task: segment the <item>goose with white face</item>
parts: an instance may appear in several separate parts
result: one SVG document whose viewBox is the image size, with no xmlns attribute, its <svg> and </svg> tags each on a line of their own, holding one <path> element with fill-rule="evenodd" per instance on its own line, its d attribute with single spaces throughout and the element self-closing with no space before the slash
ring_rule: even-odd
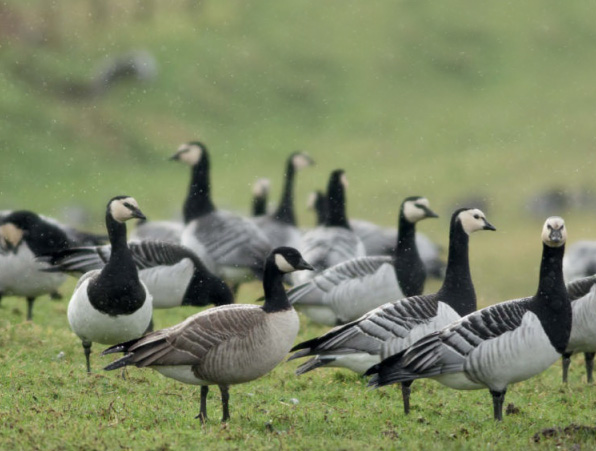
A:
<svg viewBox="0 0 596 451">
<path fill-rule="evenodd" d="M 296 249 L 288 247 L 279 247 L 272 252 L 277 269 L 282 273 L 289 273 L 301 270 L 315 270 L 312 266 L 304 260 L 301 254 Z"/>
<path fill-rule="evenodd" d="M 146 220 L 146 218 L 139 208 L 137 202 L 134 198 L 130 197 L 119 197 L 121 198 L 116 198 L 110 202 L 109 210 L 111 215 L 117 222 L 122 223 L 130 219 L 135 218 Z"/>
<path fill-rule="evenodd" d="M 411 223 L 415 223 L 423 219 L 428 218 L 437 218 L 438 216 L 435 212 L 430 209 L 430 205 L 428 199 L 421 197 L 417 197 L 419 198 L 409 199 L 403 202 L 403 210 L 404 216 L 407 221 Z"/>
<path fill-rule="evenodd" d="M 545 222 L 542 232 L 542 239 L 543 243 L 550 247 L 559 247 L 563 246 L 566 242 L 567 234 L 564 220 L 560 217 L 554 216 L 548 218 Z"/>
<path fill-rule="evenodd" d="M 490 230 L 495 231 L 496 229 L 493 225 L 488 222 L 484 214 L 481 210 L 477 209 L 470 209 L 462 211 L 460 214 L 459 212 L 458 218 L 462 225 L 463 230 L 469 235 L 475 231 L 484 230 Z"/>
<path fill-rule="evenodd" d="M 343 185 L 344 189 L 347 189 L 349 185 L 347 177 L 345 173 L 342 173 L 340 179 L 341 184 Z"/>
<path fill-rule="evenodd" d="M 7 223 L 0 226 L 0 247 L 3 251 L 7 252 L 12 251 L 16 253 L 18 247 L 23 240 L 24 232 L 22 229 L 11 223 Z"/>
<path fill-rule="evenodd" d="M 314 165 L 314 160 L 304 152 L 297 152 L 292 158 L 292 164 L 295 169 L 298 170 Z"/>
<path fill-rule="evenodd" d="M 203 153 L 203 149 L 200 143 L 187 143 L 180 146 L 177 151 L 170 159 L 180 161 L 190 166 L 194 166 L 198 164 L 201 159 Z"/>
<path fill-rule="evenodd" d="M 259 178 L 261 179 L 257 179 L 253 185 L 253 195 L 257 197 L 262 197 L 268 194 L 270 190 L 270 185 L 271 183 L 269 179 L 265 178 Z"/>
</svg>

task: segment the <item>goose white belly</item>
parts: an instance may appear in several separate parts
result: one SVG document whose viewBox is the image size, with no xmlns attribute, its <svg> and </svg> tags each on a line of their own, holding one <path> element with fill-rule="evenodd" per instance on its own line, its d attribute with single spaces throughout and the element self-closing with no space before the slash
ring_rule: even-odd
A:
<svg viewBox="0 0 596 451">
<path fill-rule="evenodd" d="M 186 258 L 174 265 L 150 268 L 139 270 L 139 278 L 146 286 L 153 299 L 153 308 L 162 309 L 177 307 L 181 305 L 189 283 L 194 271 L 194 265 L 190 259 Z"/>
<path fill-rule="evenodd" d="M 10 295 L 29 297 L 36 297 L 57 290 L 67 277 L 63 274 L 59 273 L 45 272 L 41 270 L 50 267 L 50 265 L 37 261 L 35 256 L 26 244 L 22 243 L 18 248 L 16 254 L 10 253 L 0 253 L 0 292 Z"/>
<path fill-rule="evenodd" d="M 68 307 L 67 316 L 72 329 L 78 337 L 85 341 L 111 345 L 137 338 L 143 335 L 151 320 L 152 314 L 152 305 L 151 296 L 145 285 L 146 299 L 142 307 L 130 314 L 110 316 L 95 309 L 90 302 L 87 293 L 87 289 L 91 279 L 89 278 L 80 284 L 73 294 Z"/>
<path fill-rule="evenodd" d="M 156 366 L 152 367 L 163 375 L 189 384 L 204 385 L 218 384 L 223 385 L 230 385 L 242 383 L 254 380 L 266 374 L 274 368 L 285 358 L 292 346 L 299 330 L 299 322 L 297 313 L 292 309 L 268 314 L 262 324 L 255 326 L 248 335 L 241 337 L 232 337 L 209 351 L 203 360 L 194 367 L 190 365 L 170 366 Z"/>
</svg>

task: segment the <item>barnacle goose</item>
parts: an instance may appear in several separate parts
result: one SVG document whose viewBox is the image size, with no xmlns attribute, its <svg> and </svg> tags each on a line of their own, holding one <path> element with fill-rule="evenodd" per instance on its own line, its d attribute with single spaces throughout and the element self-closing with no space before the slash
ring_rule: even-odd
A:
<svg viewBox="0 0 596 451">
<path fill-rule="evenodd" d="M 349 219 L 349 224 L 354 233 L 360 238 L 364 245 L 367 256 L 394 255 L 398 231 L 393 228 L 379 226 L 371 222 L 359 219 Z M 445 263 L 441 257 L 441 247 L 430 240 L 425 234 L 417 232 L 415 237 L 417 249 L 421 259 L 424 265 L 428 276 L 438 279 L 443 279 L 445 270 Z M 327 213 L 326 200 L 324 195 L 321 191 L 317 191 L 310 194 L 307 203 L 307 208 L 315 212 L 317 225 L 323 224 Z"/>
<path fill-rule="evenodd" d="M 430 208 L 427 198 L 417 196 L 405 198 L 401 205 L 398 217 L 399 234 L 396 238 L 393 256 L 369 256 L 352 259 L 326 269 L 307 282 L 289 291 L 287 296 L 294 307 L 316 322 L 328 325 L 337 325 L 352 321 L 376 307 L 390 301 L 421 294 L 423 290 L 426 277 L 426 272 L 417 250 L 415 235 L 416 223 L 422 219 L 438 217 Z"/>
<path fill-rule="evenodd" d="M 65 280 L 65 276 L 61 274 L 46 273 L 42 271 L 49 265 L 35 260 L 39 256 L 47 252 L 67 249 L 72 243 L 63 229 L 51 222 L 30 211 L 21 210 L 8 213 L 0 221 L 0 294 L 25 297 L 28 303 L 27 314 L 27 320 L 32 320 L 34 302 L 37 297 L 48 293 L 54 298 L 61 298 L 57 290 Z"/>
<path fill-rule="evenodd" d="M 333 170 L 329 178 L 327 194 L 327 212 L 324 225 L 308 231 L 302 236 L 300 249 L 306 260 L 310 262 L 318 272 L 352 258 L 366 256 L 364 245 L 351 229 L 346 216 L 346 207 L 345 190 L 347 186 L 347 180 L 343 169 Z M 310 279 L 315 274 L 295 274 L 293 278 L 296 286 Z"/>
<path fill-rule="evenodd" d="M 302 374 L 321 366 L 347 368 L 362 375 L 372 365 L 387 357 L 407 348 L 410 344 L 427 334 L 441 328 L 462 316 L 476 310 L 476 296 L 470 273 L 468 253 L 469 234 L 481 230 L 495 230 L 479 209 L 459 209 L 454 212 L 451 219 L 448 260 L 444 282 L 437 293 L 427 295 L 410 297 L 385 304 L 373 310 L 354 321 L 343 326 L 338 326 L 322 336 L 299 344 L 292 349 L 295 353 L 290 359 L 308 356 L 315 356 L 299 367 L 296 373 Z M 409 390 L 409 385 L 403 389 L 404 407 L 408 408 Z"/>
<path fill-rule="evenodd" d="M 235 302 L 233 294 L 223 280 L 209 272 L 195 253 L 182 245 L 157 241 L 141 241 L 139 242 L 129 242 L 128 246 L 139 274 L 140 279 L 152 295 L 154 309 L 166 309 L 183 305 L 204 306 L 210 304 L 223 305 Z M 94 270 L 102 269 L 110 259 L 112 248 L 110 244 L 102 246 L 73 248 L 50 253 L 42 258 L 53 266 L 47 271 L 58 271 L 78 275 Z"/>
<path fill-rule="evenodd" d="M 253 196 L 252 206 L 251 208 L 252 216 L 255 217 L 262 216 L 267 214 L 267 208 L 268 196 L 270 189 L 270 180 L 266 178 L 259 178 L 254 182 L 252 190 Z"/>
<path fill-rule="evenodd" d="M 229 421 L 229 386 L 254 380 L 266 374 L 282 361 L 294 341 L 299 329 L 298 316 L 288 301 L 282 282 L 283 274 L 299 270 L 313 270 L 296 249 L 285 247 L 273 249 L 267 258 L 264 267 L 263 285 L 265 293 L 265 302 L 263 306 L 240 304 L 212 308 L 190 317 L 178 325 L 151 333 L 142 338 L 117 345 L 105 350 L 103 354 L 122 352 L 126 355 L 104 368 L 109 371 L 129 365 L 140 367 L 151 367 L 163 375 L 188 384 L 201 385 L 200 413 L 197 417 L 204 423 L 207 419 L 206 402 L 209 385 L 217 384 L 222 394 L 223 422 Z"/>
<path fill-rule="evenodd" d="M 100 270 L 95 270 L 85 273 L 78 282 L 69 303 L 67 312 L 68 320 L 72 330 L 81 339 L 86 359 L 87 372 L 91 372 L 90 357 L 92 343 L 112 344 L 140 337 L 150 324 L 152 313 L 152 301 L 150 293 L 140 280 L 134 260 L 126 241 L 126 221 L 133 218 L 145 219 L 134 198 L 127 196 L 116 196 L 108 202 L 106 214 L 106 225 L 111 246 L 111 255 L 105 266 Z"/>
<path fill-rule="evenodd" d="M 508 385 L 525 380 L 547 369 L 565 352 L 570 337 L 572 321 L 572 310 L 562 272 L 562 261 L 567 234 L 563 219 L 559 217 L 551 217 L 546 220 L 542 232 L 543 250 L 538 288 L 534 296 L 501 303 L 474 312 L 445 327 L 422 338 L 407 348 L 372 367 L 366 374 L 375 374 L 369 384 L 376 387 L 398 382 L 407 383 L 419 378 L 431 378 L 451 388 L 465 390 L 488 388 L 492 396 L 495 420 L 501 421 L 503 404 Z"/>
<path fill-rule="evenodd" d="M 217 210 L 211 200 L 209 174 L 210 167 L 209 156 L 206 146 L 199 142 L 190 142 L 181 146 L 171 158 L 191 166 L 191 180 L 187 197 L 183 209 L 183 214 L 186 225 L 180 242 L 198 254 L 206 266 L 224 279 L 236 289 L 239 284 L 248 280 L 255 275 L 262 277 L 263 262 L 271 250 L 271 246 L 267 238 L 252 221 L 230 212 Z"/>
<path fill-rule="evenodd" d="M 294 152 L 287 159 L 285 171 L 285 181 L 281 201 L 273 214 L 260 216 L 253 219 L 254 223 L 261 229 L 268 238 L 273 247 L 285 246 L 296 247 L 300 246 L 300 232 L 297 227 L 293 203 L 294 181 L 296 172 L 303 168 L 310 166 L 314 164 L 313 160 L 304 152 Z"/>
<path fill-rule="evenodd" d="M 593 382 L 593 372 L 594 358 L 596 351 L 596 275 L 591 276 L 576 280 L 568 284 L 568 293 L 572 308 L 572 324 L 571 333 L 568 344 L 562 359 L 563 376 L 563 382 L 566 383 L 568 378 L 568 370 L 570 363 L 570 358 L 573 353 L 584 352 L 587 380 L 588 384 Z"/>
</svg>

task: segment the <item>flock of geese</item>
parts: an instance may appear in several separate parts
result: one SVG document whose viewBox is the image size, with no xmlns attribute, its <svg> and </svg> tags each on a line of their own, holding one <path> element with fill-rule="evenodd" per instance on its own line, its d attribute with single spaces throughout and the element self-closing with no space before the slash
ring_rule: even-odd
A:
<svg viewBox="0 0 596 451">
<path fill-rule="evenodd" d="M 316 192 L 309 203 L 317 215 L 317 227 L 304 231 L 297 226 L 293 203 L 295 175 L 314 161 L 301 151 L 290 155 L 285 166 L 285 183 L 281 200 L 275 212 L 267 213 L 269 182 L 262 178 L 255 183 L 251 218 L 218 209 L 211 199 L 210 156 L 203 142 L 190 142 L 181 146 L 171 159 L 191 167 L 190 187 L 183 205 L 183 221 L 148 221 L 133 196 L 116 196 L 108 202 L 105 215 L 107 236 L 83 233 L 30 211 L 0 211 L 0 294 L 27 298 L 27 319 L 32 321 L 35 298 L 44 295 L 60 298 L 58 290 L 68 274 L 80 277 L 68 305 L 68 322 L 83 345 L 87 371 L 91 372 L 91 344 L 111 345 L 101 354 L 124 353 L 104 369 L 108 371 L 128 366 L 149 367 L 170 378 L 201 387 L 199 420 L 206 422 L 208 386 L 217 384 L 221 393 L 224 422 L 229 420 L 229 386 L 251 381 L 269 373 L 292 351 L 291 359 L 310 357 L 295 371 L 298 375 L 323 367 L 344 368 L 370 377 L 370 387 L 400 383 L 405 414 L 410 411 L 411 384 L 417 379 L 430 378 L 457 390 L 490 389 L 495 419 L 500 421 L 508 385 L 536 376 L 562 357 L 565 382 L 572 352 L 584 352 L 588 379 L 591 383 L 596 340 L 596 244 L 578 241 L 564 259 L 567 231 L 562 217 L 549 217 L 543 225 L 540 274 L 535 295 L 504 302 L 479 310 L 469 264 L 469 239 L 474 232 L 496 229 L 478 208 L 459 208 L 451 215 L 447 264 L 441 260 L 439 247 L 415 229 L 419 221 L 437 217 L 426 197 L 405 197 L 399 208 L 397 230 L 346 217 L 346 175 L 342 169 L 330 173 L 326 193 Z M 153 332 L 152 309 L 174 308 L 183 305 L 203 306 L 216 305 L 170 327 Z M 264 305 L 233 304 L 238 285 L 254 279 L 263 281 Z M 312 321 L 334 327 L 322 336 L 294 345 L 299 329 L 298 309 Z M 444 279 L 437 293 L 422 295 L 427 275 Z M 126 222 L 134 218 L 139 221 L 128 241 Z"/>
</svg>

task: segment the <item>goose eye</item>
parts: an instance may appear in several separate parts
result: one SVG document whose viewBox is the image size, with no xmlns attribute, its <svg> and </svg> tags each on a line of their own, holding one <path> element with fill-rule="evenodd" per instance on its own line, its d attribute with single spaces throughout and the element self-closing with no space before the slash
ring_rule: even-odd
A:
<svg viewBox="0 0 596 451">
<path fill-rule="evenodd" d="M 474 217 L 476 219 L 480 219 L 480 216 L 477 214 L 475 214 Z"/>
</svg>

